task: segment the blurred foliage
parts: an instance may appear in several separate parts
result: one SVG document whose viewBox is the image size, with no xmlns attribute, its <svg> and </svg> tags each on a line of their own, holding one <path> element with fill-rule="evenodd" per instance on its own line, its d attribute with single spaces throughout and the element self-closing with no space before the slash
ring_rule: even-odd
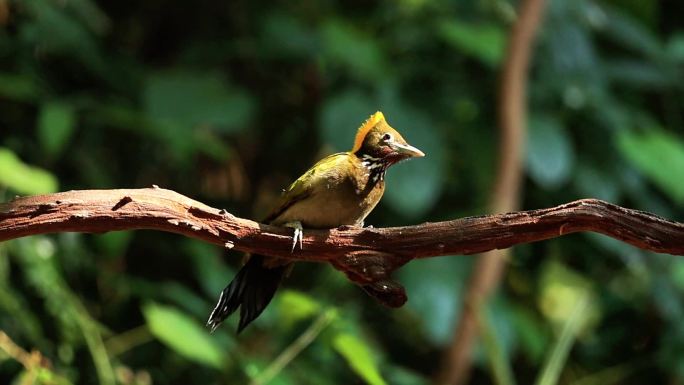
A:
<svg viewBox="0 0 684 385">
<path fill-rule="evenodd" d="M 390 169 L 386 197 L 366 222 L 375 226 L 403 225 L 485 213 L 497 160 L 496 100 L 500 70 L 517 4 L 502 0 L 361 2 L 276 2 L 32 0 L 0 0 L 0 190 L 1 198 L 74 189 L 164 186 L 246 217 L 259 218 L 267 211 L 280 190 L 323 154 L 350 148 L 356 127 L 375 110 L 383 110 L 391 124 L 429 156 Z M 218 294 L 239 265 L 240 255 L 171 234 L 138 231 L 98 235 L 64 234 L 30 237 L 0 244 L 0 331 L 0 384 L 94 384 L 263 383 L 279 385 L 352 383 L 417 385 L 430 383 L 463 306 L 461 297 L 471 269 L 472 257 L 446 257 L 412 262 L 398 273 L 411 298 L 402 310 L 382 308 L 329 266 L 299 264 L 266 313 L 241 335 L 234 335 L 235 318 L 211 335 L 202 326 Z M 550 0 L 531 66 L 524 208 L 540 208 L 584 197 L 596 197 L 684 221 L 684 77 L 684 4 L 673 1 L 637 0 Z M 481 316 L 485 325 L 472 383 L 625 384 L 684 382 L 684 260 L 645 252 L 595 234 L 572 235 L 516 248 L 500 291 Z M 39 359 L 22 360 L 21 350 Z"/>
</svg>

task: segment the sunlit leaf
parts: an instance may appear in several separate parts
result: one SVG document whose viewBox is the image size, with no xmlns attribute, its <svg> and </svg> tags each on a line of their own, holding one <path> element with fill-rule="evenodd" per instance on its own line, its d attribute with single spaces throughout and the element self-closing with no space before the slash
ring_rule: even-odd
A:
<svg viewBox="0 0 684 385">
<path fill-rule="evenodd" d="M 58 190 L 58 181 L 52 174 L 45 170 L 25 164 L 11 150 L 0 147 L 0 186 L 6 186 L 21 194 L 41 194 L 54 192 Z"/>
<path fill-rule="evenodd" d="M 642 133 L 622 131 L 617 139 L 619 149 L 625 158 L 668 195 L 671 199 L 680 204 L 684 203 L 684 155 L 684 143 L 681 137 L 659 129 L 652 129 Z"/>
<path fill-rule="evenodd" d="M 181 355 L 189 359 L 205 365 L 220 368 L 226 363 L 226 354 L 211 337 L 207 330 L 183 313 L 172 307 L 150 303 L 142 307 L 143 313 L 152 334 L 162 342 Z"/>
<path fill-rule="evenodd" d="M 541 312 L 557 326 L 561 327 L 572 314 L 575 305 L 581 300 L 586 300 L 585 313 L 583 324 L 583 328 L 587 328 L 593 325 L 600 319 L 600 309 L 597 304 L 594 295 L 591 282 L 585 277 L 558 262 L 553 261 L 545 263 L 540 280 L 541 289 L 539 293 L 538 302 Z M 577 332 L 582 331 L 577 328 Z"/>
<path fill-rule="evenodd" d="M 42 146 L 48 154 L 55 156 L 60 154 L 72 136 L 75 127 L 76 119 L 75 111 L 70 105 L 59 102 L 49 102 L 44 104 L 41 108 L 38 119 L 38 136 Z"/>
<path fill-rule="evenodd" d="M 297 322 L 311 317 L 319 313 L 321 309 L 321 305 L 312 297 L 300 292 L 291 290 L 287 290 L 279 294 L 278 299 L 279 315 L 279 322 L 282 322 L 286 325 L 291 325 Z"/>
<path fill-rule="evenodd" d="M 338 353 L 343 356 L 354 372 L 362 378 L 367 384 L 374 385 L 387 385 L 382 377 L 375 357 L 369 346 L 363 341 L 354 335 L 342 332 L 335 336 L 333 342 L 333 346 Z"/>
</svg>

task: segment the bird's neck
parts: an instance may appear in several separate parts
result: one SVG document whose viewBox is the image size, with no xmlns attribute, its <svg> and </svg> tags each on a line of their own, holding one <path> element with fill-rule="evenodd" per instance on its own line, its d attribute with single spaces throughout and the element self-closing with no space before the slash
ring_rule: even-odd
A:
<svg viewBox="0 0 684 385">
<path fill-rule="evenodd" d="M 376 183 L 380 181 L 384 180 L 385 173 L 388 166 L 390 165 L 385 159 L 368 154 L 360 153 L 362 154 L 356 154 L 361 162 L 361 165 L 366 168 L 369 172 L 369 178 L 372 183 Z"/>
</svg>

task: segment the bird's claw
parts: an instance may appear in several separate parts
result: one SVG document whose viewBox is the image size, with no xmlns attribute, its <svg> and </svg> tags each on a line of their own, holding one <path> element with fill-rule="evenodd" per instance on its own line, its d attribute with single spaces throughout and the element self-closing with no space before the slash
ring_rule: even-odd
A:
<svg viewBox="0 0 684 385">
<path fill-rule="evenodd" d="M 291 251 L 293 253 L 298 243 L 301 251 L 303 248 L 303 228 L 300 222 L 296 222 L 291 222 L 284 224 L 285 227 L 289 227 L 294 229 L 293 240 Z"/>
<path fill-rule="evenodd" d="M 293 241 L 291 252 L 295 252 L 294 251 L 299 240 L 299 249 L 302 250 L 303 246 L 303 230 L 298 228 L 294 228 Z"/>
</svg>

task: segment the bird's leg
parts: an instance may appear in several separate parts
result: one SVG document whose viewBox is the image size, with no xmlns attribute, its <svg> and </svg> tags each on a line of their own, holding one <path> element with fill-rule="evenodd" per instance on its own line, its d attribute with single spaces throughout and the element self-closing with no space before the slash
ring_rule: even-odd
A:
<svg viewBox="0 0 684 385">
<path fill-rule="evenodd" d="M 303 227 L 300 221 L 294 221 L 290 222 L 283 224 L 284 227 L 294 228 L 293 241 L 291 252 L 294 252 L 298 242 L 299 244 L 300 251 L 303 247 Z"/>
</svg>

